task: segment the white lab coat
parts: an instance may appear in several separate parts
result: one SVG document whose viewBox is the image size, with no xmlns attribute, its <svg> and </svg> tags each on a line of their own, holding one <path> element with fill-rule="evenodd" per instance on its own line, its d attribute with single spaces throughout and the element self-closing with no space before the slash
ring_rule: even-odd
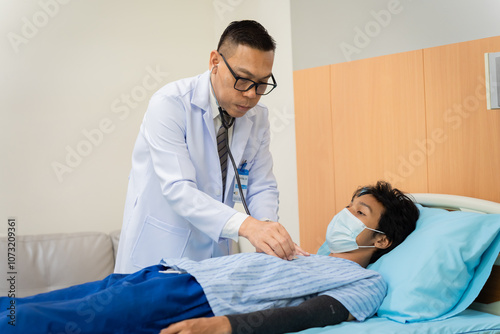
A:
<svg viewBox="0 0 500 334">
<path fill-rule="evenodd" d="M 231 254 L 231 239 L 220 238 L 222 229 L 230 217 L 237 212 L 233 207 L 234 172 L 229 159 L 228 163 L 225 205 L 222 201 L 222 181 L 213 116 L 210 105 L 209 71 L 198 76 L 167 84 L 152 96 L 134 148 L 122 229 L 117 256 L 115 272 L 129 273 L 153 264 L 157 264 L 165 257 L 186 257 L 196 260 Z M 247 202 L 251 215 L 255 217 L 265 217 L 278 221 L 278 192 L 275 178 L 272 171 L 272 158 L 269 151 L 270 133 L 267 108 L 259 104 L 240 118 L 236 119 L 230 148 L 238 168 L 246 161 L 249 170 L 247 196 Z"/>
</svg>

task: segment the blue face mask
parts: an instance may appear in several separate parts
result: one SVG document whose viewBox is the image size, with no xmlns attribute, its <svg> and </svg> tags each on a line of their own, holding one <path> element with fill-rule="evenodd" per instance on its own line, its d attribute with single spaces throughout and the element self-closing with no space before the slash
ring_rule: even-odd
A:
<svg viewBox="0 0 500 334">
<path fill-rule="evenodd" d="M 326 240 L 330 250 L 333 253 L 341 253 L 355 250 L 359 248 L 370 248 L 376 246 L 359 246 L 356 241 L 357 236 L 365 229 L 368 229 L 382 234 L 386 233 L 373 229 L 369 228 L 360 220 L 356 217 L 346 208 L 344 209 L 334 216 L 327 229 Z"/>
</svg>

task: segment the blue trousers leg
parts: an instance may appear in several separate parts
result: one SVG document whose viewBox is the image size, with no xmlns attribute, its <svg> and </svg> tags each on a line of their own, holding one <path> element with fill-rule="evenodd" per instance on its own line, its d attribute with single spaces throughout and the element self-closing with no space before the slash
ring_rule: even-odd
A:
<svg viewBox="0 0 500 334">
<path fill-rule="evenodd" d="M 102 280 L 25 298 L 15 298 L 15 312 L 12 311 L 11 298 L 0 297 L 0 333 L 53 333 L 157 333 L 172 323 L 191 318 L 214 316 L 201 287 L 190 274 L 174 274 L 158 273 L 165 267 L 153 266 L 129 275 L 113 274 Z"/>
</svg>

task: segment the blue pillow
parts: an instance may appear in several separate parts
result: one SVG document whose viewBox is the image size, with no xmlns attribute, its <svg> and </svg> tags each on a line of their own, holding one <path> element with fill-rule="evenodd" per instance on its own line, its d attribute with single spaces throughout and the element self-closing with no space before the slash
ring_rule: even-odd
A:
<svg viewBox="0 0 500 334">
<path fill-rule="evenodd" d="M 451 212 L 441 209 L 425 208 L 418 204 L 420 215 L 416 229 L 403 243 L 368 267 L 380 272 L 388 284 L 388 292 L 378 312 L 378 316 L 388 318 L 402 323 L 446 319 L 463 311 L 474 301 L 489 276 L 492 267 L 500 251 L 500 214 L 485 214 L 457 211 Z"/>
<path fill-rule="evenodd" d="M 500 214 L 483 214 L 457 211 L 451 212 L 442 209 L 426 208 L 418 204 L 420 215 L 416 229 L 401 245 L 372 264 L 368 268 L 380 272 L 388 284 L 388 292 L 378 312 L 378 316 L 404 323 L 445 319 L 457 314 L 466 309 L 478 295 L 490 274 L 493 265 L 500 251 Z M 319 249 L 317 253 L 321 255 L 330 254 L 326 241 Z"/>
</svg>

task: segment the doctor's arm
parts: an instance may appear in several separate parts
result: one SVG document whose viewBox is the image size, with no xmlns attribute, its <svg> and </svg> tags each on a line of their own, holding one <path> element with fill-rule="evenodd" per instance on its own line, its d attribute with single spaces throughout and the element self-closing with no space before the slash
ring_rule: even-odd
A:
<svg viewBox="0 0 500 334">
<path fill-rule="evenodd" d="M 308 256 L 309 254 L 296 245 L 283 225 L 277 222 L 278 216 L 278 192 L 276 179 L 273 173 L 273 160 L 269 149 L 270 143 L 270 128 L 267 108 L 259 111 L 263 116 L 259 118 L 257 126 L 259 130 L 258 134 L 253 139 L 257 145 L 252 146 L 257 149 L 255 154 L 252 158 L 249 173 L 247 200 L 252 217 L 248 217 L 241 225 L 239 231 L 239 235 L 248 239 L 258 252 L 263 252 L 267 254 L 290 260 L 296 255 L 303 255 Z M 274 221 L 263 221 L 263 216 Z"/>
<path fill-rule="evenodd" d="M 275 334 L 293 332 L 299 331 L 314 327 L 321 327 L 338 324 L 345 321 L 354 319 L 343 305 L 335 299 L 329 296 L 323 295 L 309 299 L 297 306 L 271 309 L 243 314 L 239 314 L 224 316 L 218 316 L 210 318 L 199 318 L 187 320 L 174 324 L 161 331 L 161 334 L 182 334 L 186 333 L 199 334 L 233 334 L 246 333 Z"/>
</svg>

